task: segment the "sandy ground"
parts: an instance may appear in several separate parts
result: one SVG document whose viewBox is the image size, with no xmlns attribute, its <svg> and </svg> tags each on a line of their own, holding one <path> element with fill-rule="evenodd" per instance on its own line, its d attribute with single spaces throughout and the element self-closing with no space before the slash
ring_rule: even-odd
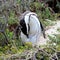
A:
<svg viewBox="0 0 60 60">
<path fill-rule="evenodd" d="M 48 35 L 52 35 L 53 37 L 53 34 L 60 34 L 60 32 L 56 30 L 59 28 L 60 30 L 60 21 L 59 20 L 55 21 L 53 21 L 57 23 L 52 26 L 50 26 L 50 29 L 48 25 L 48 29 L 45 31 L 46 37 L 44 40 L 43 36 L 41 36 L 38 44 L 41 45 L 42 45 L 46 44 L 48 40 L 49 40 Z"/>
</svg>

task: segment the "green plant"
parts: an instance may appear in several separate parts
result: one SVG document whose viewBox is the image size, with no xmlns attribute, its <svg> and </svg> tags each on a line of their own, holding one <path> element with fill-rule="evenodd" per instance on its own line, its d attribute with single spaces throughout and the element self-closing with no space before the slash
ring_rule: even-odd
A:
<svg viewBox="0 0 60 60">
<path fill-rule="evenodd" d="M 31 49 L 32 47 L 32 43 L 31 42 L 27 42 L 24 44 L 26 49 Z"/>
<path fill-rule="evenodd" d="M 57 28 L 57 31 L 60 32 L 60 28 Z"/>
<path fill-rule="evenodd" d="M 9 16 L 10 14 L 8 22 L 9 25 L 12 24 L 18 23 L 17 17 L 15 16 L 15 12 L 14 11 L 10 11 L 10 12 Z"/>
<path fill-rule="evenodd" d="M 48 36 L 51 41 L 55 43 L 60 44 L 60 34 L 54 34 L 54 37 L 50 36 L 51 35 Z"/>
<path fill-rule="evenodd" d="M 9 31 L 9 29 L 6 29 L 6 35 L 8 39 L 9 40 L 13 40 L 13 37 L 14 33 Z"/>
<path fill-rule="evenodd" d="M 44 52 L 40 51 L 39 50 L 36 54 L 36 58 L 39 60 L 49 60 L 49 58 Z"/>
<path fill-rule="evenodd" d="M 7 44 L 5 44 L 6 42 L 6 38 L 3 33 L 0 33 L 0 46 L 3 46 Z"/>
</svg>

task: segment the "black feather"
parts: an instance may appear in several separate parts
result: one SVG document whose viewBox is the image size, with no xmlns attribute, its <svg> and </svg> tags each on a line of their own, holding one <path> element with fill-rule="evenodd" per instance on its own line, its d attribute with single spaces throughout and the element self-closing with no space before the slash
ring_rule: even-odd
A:
<svg viewBox="0 0 60 60">
<path fill-rule="evenodd" d="M 27 29 L 26 24 L 23 18 L 21 21 L 20 19 L 21 30 L 28 38 Z"/>
</svg>

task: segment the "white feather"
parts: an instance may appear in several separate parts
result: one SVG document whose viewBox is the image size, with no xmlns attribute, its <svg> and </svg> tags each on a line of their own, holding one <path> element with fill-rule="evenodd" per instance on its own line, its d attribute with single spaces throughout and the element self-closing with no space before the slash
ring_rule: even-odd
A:
<svg viewBox="0 0 60 60">
<path fill-rule="evenodd" d="M 29 38 L 27 38 L 21 31 L 21 38 L 23 42 L 32 42 L 33 45 L 37 45 L 37 42 L 39 42 L 39 38 L 41 34 L 41 30 L 40 23 L 37 17 L 36 17 L 36 14 L 35 13 L 31 12 L 25 15 L 25 19 L 24 19 L 27 27 L 28 23 L 30 26 L 30 31 L 28 32 L 27 30 L 28 35 L 29 33 Z M 30 22 L 29 19 L 29 15 L 30 17 Z M 31 17 L 30 15 L 31 13 Z M 35 14 L 34 16 L 33 14 L 34 14 Z M 28 27 L 27 28 L 28 30 Z"/>
</svg>

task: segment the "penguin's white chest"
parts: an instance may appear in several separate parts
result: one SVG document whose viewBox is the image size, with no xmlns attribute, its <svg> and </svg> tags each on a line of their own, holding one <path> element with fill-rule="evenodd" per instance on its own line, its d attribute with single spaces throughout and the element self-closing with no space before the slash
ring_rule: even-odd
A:
<svg viewBox="0 0 60 60">
<path fill-rule="evenodd" d="M 30 34 L 34 35 L 39 32 L 40 28 L 40 25 L 37 21 L 32 18 L 31 20 L 33 21 L 30 21 L 29 26 L 30 24 L 30 29 L 29 34 L 32 35 Z"/>
</svg>

